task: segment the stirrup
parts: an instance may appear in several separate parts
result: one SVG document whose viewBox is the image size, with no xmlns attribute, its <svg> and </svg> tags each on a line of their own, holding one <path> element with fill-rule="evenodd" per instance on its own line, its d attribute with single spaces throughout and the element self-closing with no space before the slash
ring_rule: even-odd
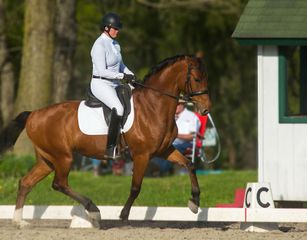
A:
<svg viewBox="0 0 307 240">
<path fill-rule="evenodd" d="M 122 156 L 120 155 L 116 155 L 116 148 L 118 147 L 112 147 L 108 149 L 106 149 L 104 156 L 105 159 L 110 160 L 117 160 Z"/>
</svg>

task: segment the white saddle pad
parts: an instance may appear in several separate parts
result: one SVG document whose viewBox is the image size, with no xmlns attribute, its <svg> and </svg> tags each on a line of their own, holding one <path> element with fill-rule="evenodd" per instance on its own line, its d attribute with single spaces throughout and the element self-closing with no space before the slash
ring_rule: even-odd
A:
<svg viewBox="0 0 307 240">
<path fill-rule="evenodd" d="M 108 127 L 105 120 L 103 112 L 102 107 L 98 108 L 91 108 L 85 105 L 85 101 L 81 101 L 78 110 L 78 124 L 81 131 L 83 133 L 87 135 L 106 135 L 108 132 Z M 127 132 L 131 127 L 133 123 L 134 117 L 134 110 L 133 99 L 132 97 L 130 101 L 131 105 L 131 111 L 128 117 L 123 129 L 122 128 L 122 132 Z"/>
</svg>

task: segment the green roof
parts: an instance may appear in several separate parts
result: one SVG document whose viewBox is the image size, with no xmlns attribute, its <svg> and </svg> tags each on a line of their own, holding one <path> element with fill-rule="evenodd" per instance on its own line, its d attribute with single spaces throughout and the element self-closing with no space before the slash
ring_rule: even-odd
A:
<svg viewBox="0 0 307 240">
<path fill-rule="evenodd" d="M 292 38 L 299 39 L 307 39 L 307 0 L 249 0 L 241 16 L 233 34 L 232 37 L 242 39 L 288 39 Z"/>
</svg>

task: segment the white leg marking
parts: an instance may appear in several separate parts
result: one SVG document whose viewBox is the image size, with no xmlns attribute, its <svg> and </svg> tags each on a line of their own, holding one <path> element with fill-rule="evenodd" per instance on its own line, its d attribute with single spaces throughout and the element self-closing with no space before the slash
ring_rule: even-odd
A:
<svg viewBox="0 0 307 240">
<path fill-rule="evenodd" d="M 23 220 L 22 219 L 23 212 L 23 208 L 19 208 L 21 209 L 15 209 L 12 221 L 14 225 L 15 225 L 19 228 L 23 228 L 27 226 L 28 224 L 29 226 L 29 223 Z"/>
</svg>

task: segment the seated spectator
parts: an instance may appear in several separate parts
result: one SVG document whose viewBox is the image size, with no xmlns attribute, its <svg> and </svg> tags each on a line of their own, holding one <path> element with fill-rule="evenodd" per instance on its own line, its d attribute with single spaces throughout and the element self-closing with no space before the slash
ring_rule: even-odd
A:
<svg viewBox="0 0 307 240">
<path fill-rule="evenodd" d="M 92 162 L 94 176 L 99 176 L 103 174 L 111 173 L 112 171 L 112 167 L 113 161 L 109 161 L 101 160 L 103 161 L 94 158 L 90 158 L 90 159 Z"/>
<path fill-rule="evenodd" d="M 173 141 L 173 146 L 178 149 L 181 153 L 184 153 L 187 148 L 189 148 L 193 147 L 193 139 L 200 126 L 200 121 L 198 117 L 197 117 L 195 113 L 187 109 L 183 100 L 179 100 L 179 102 L 176 109 L 175 117 L 178 130 L 178 135 L 174 142 Z"/>
<path fill-rule="evenodd" d="M 94 176 L 99 176 L 100 174 L 100 168 L 99 170 L 101 162 L 101 161 L 97 159 L 93 158 L 91 158 L 92 162 Z"/>
<path fill-rule="evenodd" d="M 195 113 L 187 109 L 185 105 L 185 101 L 179 100 L 176 110 L 175 115 L 176 122 L 178 130 L 178 134 L 177 137 L 173 143 L 173 146 L 178 149 L 183 155 L 187 148 L 193 147 L 193 139 L 196 132 L 198 132 L 200 124 L 200 120 Z M 168 175 L 173 173 L 173 164 L 165 159 L 159 157 L 155 157 L 151 159 L 148 169 L 148 176 L 159 176 Z"/>
</svg>

